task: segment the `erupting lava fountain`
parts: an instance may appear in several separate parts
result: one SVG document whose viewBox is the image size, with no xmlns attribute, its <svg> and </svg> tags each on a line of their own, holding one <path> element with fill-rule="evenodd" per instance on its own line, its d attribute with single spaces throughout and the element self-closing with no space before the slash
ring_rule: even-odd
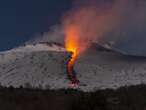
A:
<svg viewBox="0 0 146 110">
<path fill-rule="evenodd" d="M 69 76 L 71 80 L 71 87 L 75 87 L 78 86 L 78 81 L 75 75 L 73 74 L 76 74 L 72 72 L 74 72 L 73 67 L 74 64 L 78 56 L 81 52 L 79 46 L 80 46 L 79 43 L 80 43 L 79 41 L 79 37 L 78 37 L 79 35 L 77 30 L 75 26 L 72 25 L 70 26 L 67 28 L 66 27 L 65 33 L 65 37 L 66 35 L 65 40 L 65 47 L 68 52 L 72 52 L 72 54 L 71 58 L 67 64 L 67 69 Z"/>
</svg>

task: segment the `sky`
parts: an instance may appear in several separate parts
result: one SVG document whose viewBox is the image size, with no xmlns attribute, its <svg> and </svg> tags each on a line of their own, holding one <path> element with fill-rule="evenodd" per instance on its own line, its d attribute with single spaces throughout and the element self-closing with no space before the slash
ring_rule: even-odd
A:
<svg viewBox="0 0 146 110">
<path fill-rule="evenodd" d="M 71 7 L 71 0 L 1 0 L 0 3 L 0 25 L 0 51 L 1 51 L 13 48 L 24 43 L 26 41 L 30 39 L 36 35 L 37 34 L 39 34 L 48 31 L 51 26 L 60 22 L 60 18 L 61 18 L 63 13 Z"/>
</svg>

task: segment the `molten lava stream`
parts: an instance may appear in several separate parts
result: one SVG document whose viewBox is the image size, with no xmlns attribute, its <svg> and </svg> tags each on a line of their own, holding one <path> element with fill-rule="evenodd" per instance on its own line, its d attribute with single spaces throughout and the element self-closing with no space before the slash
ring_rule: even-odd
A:
<svg viewBox="0 0 146 110">
<path fill-rule="evenodd" d="M 77 56 L 74 52 L 71 56 L 71 57 L 67 64 L 67 71 L 69 78 L 71 81 L 71 85 L 69 86 L 73 87 L 77 86 L 79 82 L 77 79 L 76 74 L 73 67 Z"/>
<path fill-rule="evenodd" d="M 80 41 L 79 36 L 80 35 L 77 27 L 75 24 L 67 24 L 65 27 L 65 37 L 66 35 L 65 40 L 65 45 L 66 51 L 70 53 L 71 51 L 72 53 L 71 57 L 67 63 L 67 71 L 70 81 L 71 79 L 71 84 L 70 86 L 74 88 L 75 86 L 76 88 L 79 82 L 77 79 L 76 74 L 73 68 L 75 62 L 80 52 L 80 47 L 79 49 L 80 45 Z"/>
</svg>

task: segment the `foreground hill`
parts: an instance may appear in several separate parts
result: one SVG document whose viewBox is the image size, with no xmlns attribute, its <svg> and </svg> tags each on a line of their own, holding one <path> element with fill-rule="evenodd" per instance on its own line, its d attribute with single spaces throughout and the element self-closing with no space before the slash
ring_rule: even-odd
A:
<svg viewBox="0 0 146 110">
<path fill-rule="evenodd" d="M 146 108 L 146 86 L 144 85 L 140 85 L 138 86 L 122 87 L 118 89 L 114 90 L 109 89 L 85 93 L 85 92 L 74 90 L 69 89 L 53 90 L 47 90 L 19 88 L 15 89 L 11 87 L 9 88 L 4 87 L 0 87 L 0 110 L 145 110 Z"/>
</svg>

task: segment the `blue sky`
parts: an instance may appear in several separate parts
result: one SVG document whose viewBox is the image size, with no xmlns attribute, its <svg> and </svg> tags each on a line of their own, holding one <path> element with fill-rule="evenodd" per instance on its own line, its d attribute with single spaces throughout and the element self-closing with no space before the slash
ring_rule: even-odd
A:
<svg viewBox="0 0 146 110">
<path fill-rule="evenodd" d="M 61 17 L 63 13 L 71 7 L 71 0 L 3 0 L 1 1 L 0 2 L 0 51 L 9 49 L 21 44 L 26 41 L 30 39 L 36 34 L 39 33 L 43 32 L 48 31 L 49 27 L 59 22 Z"/>
</svg>

